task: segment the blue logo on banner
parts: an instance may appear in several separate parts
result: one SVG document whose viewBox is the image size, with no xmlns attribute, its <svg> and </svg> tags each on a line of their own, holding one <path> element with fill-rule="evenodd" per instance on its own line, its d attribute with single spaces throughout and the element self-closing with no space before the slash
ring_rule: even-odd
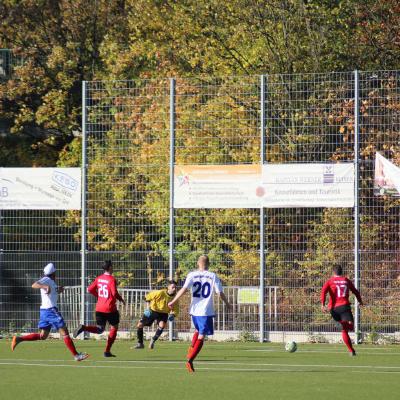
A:
<svg viewBox="0 0 400 400">
<path fill-rule="evenodd" d="M 333 184 L 334 182 L 334 169 L 333 165 L 328 165 L 330 166 L 324 166 L 323 169 L 323 184 Z"/>
<path fill-rule="evenodd" d="M 67 174 L 59 171 L 54 171 L 53 173 L 52 180 L 61 186 L 67 189 L 69 189 L 73 191 L 76 191 L 78 187 L 78 181 L 73 178 Z"/>
</svg>

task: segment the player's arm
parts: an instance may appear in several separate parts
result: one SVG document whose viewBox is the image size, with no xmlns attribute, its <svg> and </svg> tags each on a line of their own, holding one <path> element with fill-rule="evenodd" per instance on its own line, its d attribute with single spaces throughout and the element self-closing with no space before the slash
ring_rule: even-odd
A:
<svg viewBox="0 0 400 400">
<path fill-rule="evenodd" d="M 216 277 L 214 285 L 215 291 L 216 293 L 219 297 L 225 304 L 228 308 L 231 308 L 231 304 L 229 302 L 225 294 L 224 295 L 222 284 L 219 278 L 217 277 Z"/>
<path fill-rule="evenodd" d="M 177 302 L 187 290 L 187 288 L 186 287 L 182 287 L 178 292 L 172 301 L 168 303 L 168 307 L 171 309 L 173 309 L 175 303 L 177 303 Z"/>
<path fill-rule="evenodd" d="M 112 296 L 116 298 L 117 300 L 121 302 L 125 305 L 126 304 L 125 301 L 119 293 L 117 287 L 117 283 L 115 279 L 114 279 L 111 286 L 111 290 Z"/>
<path fill-rule="evenodd" d="M 49 294 L 51 293 L 51 287 L 48 285 L 41 283 L 39 282 L 41 281 L 37 281 L 33 283 L 32 286 L 33 289 L 44 289 L 48 295 Z"/>
<path fill-rule="evenodd" d="M 86 291 L 92 295 L 97 298 L 98 296 L 97 281 L 97 277 L 89 286 Z"/>
<path fill-rule="evenodd" d="M 218 293 L 218 295 L 220 298 L 225 304 L 228 308 L 231 308 L 232 306 L 229 302 L 224 292 L 222 292 L 222 291 Z"/>
<path fill-rule="evenodd" d="M 324 313 L 327 312 L 327 309 L 325 305 L 327 292 L 328 292 L 329 285 L 329 281 L 326 281 L 322 288 L 320 296 L 321 305 L 321 309 Z"/>
<path fill-rule="evenodd" d="M 354 294 L 358 301 L 360 305 L 363 305 L 363 302 L 360 293 L 355 287 L 352 281 L 350 280 L 348 280 L 349 286 L 350 291 Z"/>
<path fill-rule="evenodd" d="M 179 303 L 175 303 L 172 308 L 171 313 L 175 316 L 173 317 L 178 317 L 179 313 Z"/>
</svg>

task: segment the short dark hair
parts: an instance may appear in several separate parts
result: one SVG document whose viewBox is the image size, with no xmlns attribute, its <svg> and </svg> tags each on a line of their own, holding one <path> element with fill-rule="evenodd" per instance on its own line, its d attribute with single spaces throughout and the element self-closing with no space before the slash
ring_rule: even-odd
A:
<svg viewBox="0 0 400 400">
<path fill-rule="evenodd" d="M 177 282 L 174 280 L 169 280 L 167 281 L 168 285 L 174 284 L 177 285 Z"/>
<path fill-rule="evenodd" d="M 103 263 L 102 268 L 103 270 L 108 271 L 109 271 L 109 270 L 112 266 L 112 261 L 110 260 L 105 260 Z"/>
<path fill-rule="evenodd" d="M 341 276 L 343 273 L 343 269 L 341 265 L 334 265 L 333 270 L 336 275 Z"/>
</svg>

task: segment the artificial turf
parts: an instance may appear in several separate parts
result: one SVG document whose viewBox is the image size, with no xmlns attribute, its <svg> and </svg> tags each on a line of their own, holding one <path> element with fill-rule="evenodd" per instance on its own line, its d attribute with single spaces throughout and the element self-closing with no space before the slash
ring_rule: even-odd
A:
<svg viewBox="0 0 400 400">
<path fill-rule="evenodd" d="M 133 342 L 118 340 L 111 349 L 117 358 L 103 358 L 104 341 L 76 341 L 78 350 L 88 352 L 91 358 L 79 363 L 75 362 L 62 342 L 56 339 L 43 342 L 26 342 L 19 344 L 13 353 L 10 349 L 10 340 L 2 339 L 0 343 L 0 398 L 16 400 L 33 399 L 94 399 L 99 400 L 136 399 L 221 400 L 288 399 L 294 400 L 317 399 L 374 399 L 383 400 L 400 398 L 400 346 L 383 346 L 361 345 L 357 347 L 357 357 L 350 357 L 342 345 L 315 344 L 299 345 L 296 353 L 286 353 L 283 345 L 233 342 L 227 343 L 206 342 L 195 364 L 196 372 L 190 375 L 185 368 L 185 359 L 188 343 L 159 341 L 154 349 L 132 350 Z"/>
</svg>

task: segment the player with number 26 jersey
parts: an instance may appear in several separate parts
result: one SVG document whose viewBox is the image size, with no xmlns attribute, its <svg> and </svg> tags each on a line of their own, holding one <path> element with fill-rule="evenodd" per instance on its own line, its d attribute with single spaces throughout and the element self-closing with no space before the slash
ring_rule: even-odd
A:
<svg viewBox="0 0 400 400">
<path fill-rule="evenodd" d="M 107 322 L 111 325 L 107 341 L 106 348 L 104 352 L 104 357 L 116 357 L 111 352 L 111 348 L 116 338 L 120 319 L 116 304 L 117 300 L 125 304 L 125 302 L 118 292 L 116 280 L 112 274 L 113 272 L 113 266 L 111 260 L 105 260 L 102 267 L 104 273 L 95 278 L 95 279 L 89 286 L 87 291 L 97 299 L 96 308 L 96 326 L 92 325 L 80 325 L 74 332 L 73 336 L 76 337 L 83 332 L 87 332 L 101 334 L 104 332 Z"/>
<path fill-rule="evenodd" d="M 95 278 L 95 279 L 88 288 L 87 291 L 91 294 L 97 298 L 96 312 L 111 313 L 117 311 L 116 300 L 122 301 L 122 298 L 118 292 L 117 287 L 116 281 L 113 275 L 106 272 L 105 273 Z"/>
</svg>

